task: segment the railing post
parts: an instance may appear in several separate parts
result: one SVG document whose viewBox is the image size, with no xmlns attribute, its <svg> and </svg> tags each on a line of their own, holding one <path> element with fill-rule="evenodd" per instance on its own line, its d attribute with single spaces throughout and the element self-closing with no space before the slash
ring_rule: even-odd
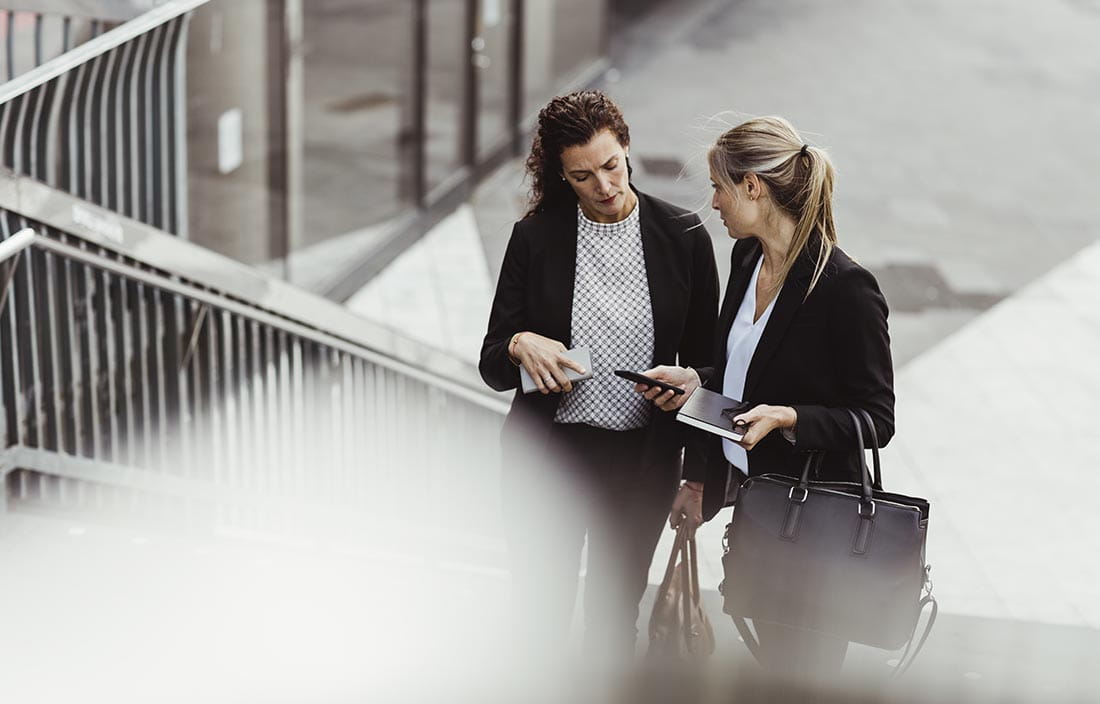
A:
<svg viewBox="0 0 1100 704">
<path fill-rule="evenodd" d="M 11 469 L 5 456 L 0 453 L 0 535 L 3 534 L 6 527 L 6 520 L 8 508 L 7 476 Z"/>
</svg>

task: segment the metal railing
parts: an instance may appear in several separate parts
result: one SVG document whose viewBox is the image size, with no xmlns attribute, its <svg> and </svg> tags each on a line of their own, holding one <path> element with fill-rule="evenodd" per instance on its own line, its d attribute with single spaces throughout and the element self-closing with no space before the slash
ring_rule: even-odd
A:
<svg viewBox="0 0 1100 704">
<path fill-rule="evenodd" d="M 183 99 L 183 47 L 188 12 L 206 0 L 169 0 L 0 87 L 0 247 L 0 513 L 10 506 L 81 507 L 180 517 L 189 525 L 299 536 L 339 523 L 352 543 L 371 532 L 364 519 L 392 532 L 425 535 L 429 546 L 443 535 L 452 551 L 457 541 L 497 550 L 498 431 L 507 404 L 484 388 L 471 366 L 360 319 L 345 308 L 174 236 L 186 232 Z M 140 0 L 97 0 L 99 5 L 132 5 Z"/>
<path fill-rule="evenodd" d="M 0 77 L 9 82 L 27 72 L 116 26 L 119 19 L 104 19 L 73 13 L 74 7 L 65 8 L 59 3 L 40 2 L 36 3 L 26 3 L 27 9 L 0 9 L 0 36 L 3 40 L 0 55 Z"/>
<path fill-rule="evenodd" d="M 319 517 L 351 526 L 361 519 L 386 515 L 395 496 L 409 502 L 406 532 L 444 530 L 495 551 L 497 439 L 504 402 L 466 384 L 409 366 L 362 343 L 374 332 L 369 324 L 329 302 L 295 291 L 293 309 L 309 304 L 320 321 L 343 318 L 342 335 L 309 324 L 310 315 L 280 315 L 261 306 L 243 288 L 224 292 L 126 255 L 127 245 L 137 240 L 153 261 L 191 250 L 190 265 L 206 272 L 217 266 L 228 279 L 244 267 L 166 235 L 135 231 L 137 223 L 127 223 L 126 239 L 111 249 L 11 211 L 6 200 L 0 223 L 0 373 L 0 469 L 11 501 L 54 506 L 125 507 L 158 513 L 174 505 L 189 522 L 290 536 L 308 533 Z"/>
<path fill-rule="evenodd" d="M 0 85 L 0 161 L 5 167 L 112 210 L 174 234 L 186 235 L 186 168 L 184 143 L 185 73 L 185 37 L 189 12 L 208 0 L 176 0 L 166 3 L 85 42 Z M 8 48 L 14 45 L 14 34 L 8 31 Z M 41 40 L 35 39 L 36 52 L 41 56 Z M 21 13 L 6 13 L 9 18 L 20 18 Z"/>
</svg>

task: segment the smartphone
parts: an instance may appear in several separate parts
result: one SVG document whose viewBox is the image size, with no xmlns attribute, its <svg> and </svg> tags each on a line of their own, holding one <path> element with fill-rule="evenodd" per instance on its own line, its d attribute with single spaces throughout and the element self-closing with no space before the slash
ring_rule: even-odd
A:
<svg viewBox="0 0 1100 704">
<path fill-rule="evenodd" d="M 616 370 L 612 373 L 622 378 L 641 384 L 659 388 L 665 391 L 671 391 L 676 395 L 681 395 L 685 393 L 685 389 L 673 385 L 639 373 L 627 370 Z"/>
</svg>

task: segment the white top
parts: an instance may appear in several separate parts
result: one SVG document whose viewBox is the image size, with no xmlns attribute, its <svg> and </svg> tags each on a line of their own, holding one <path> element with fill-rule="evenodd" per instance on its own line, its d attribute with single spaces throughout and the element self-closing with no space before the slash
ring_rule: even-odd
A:
<svg viewBox="0 0 1100 704">
<path fill-rule="evenodd" d="M 592 378 L 575 383 L 573 392 L 563 393 L 554 419 L 555 423 L 583 423 L 599 428 L 622 431 L 648 426 L 653 410 L 652 404 L 633 390 L 633 384 L 612 374 L 615 369 L 642 371 L 653 366 L 655 332 L 640 222 L 640 207 L 637 203 L 627 218 L 614 223 L 601 223 L 590 220 L 577 208 L 577 244 L 571 326 L 572 347 L 587 346 L 591 353 Z"/>
<path fill-rule="evenodd" d="M 756 292 L 758 279 L 763 260 L 762 255 L 758 260 L 745 294 L 732 324 L 726 347 L 726 360 L 722 391 L 723 395 L 738 400 L 744 400 L 744 389 L 748 368 L 778 297 L 778 292 L 757 321 L 753 321 L 756 308 Z M 724 456 L 735 467 L 747 475 L 749 466 L 747 452 L 739 445 L 727 439 L 722 439 Z"/>
</svg>

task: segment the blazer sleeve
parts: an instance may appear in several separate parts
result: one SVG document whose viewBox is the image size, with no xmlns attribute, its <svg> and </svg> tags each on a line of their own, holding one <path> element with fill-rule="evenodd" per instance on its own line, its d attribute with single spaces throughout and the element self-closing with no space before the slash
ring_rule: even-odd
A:
<svg viewBox="0 0 1100 704">
<path fill-rule="evenodd" d="M 697 368 L 712 365 L 713 348 L 717 322 L 718 304 L 718 276 L 712 242 L 697 215 L 689 229 L 694 235 L 691 275 L 691 295 L 680 345 L 678 351 L 679 365 Z"/>
<path fill-rule="evenodd" d="M 529 247 L 519 223 L 515 224 L 504 257 L 490 314 L 488 326 L 481 351 L 479 363 L 479 371 L 484 381 L 494 390 L 503 391 L 517 388 L 520 378 L 519 369 L 508 356 L 508 346 L 513 335 L 527 328 L 527 313 L 525 309 L 526 291 L 524 283 L 527 278 L 529 255 Z"/>
<path fill-rule="evenodd" d="M 704 387 L 713 371 L 714 340 L 717 330 L 718 302 L 718 277 L 713 248 L 709 235 L 696 217 L 693 230 L 696 234 L 693 251 L 692 282 L 692 292 L 679 353 L 680 366 L 691 366 L 699 373 Z M 706 433 L 684 426 L 684 444 L 683 479 L 693 481 L 704 481 L 706 474 Z"/>
<path fill-rule="evenodd" d="M 830 356 L 837 378 L 839 405 L 835 407 L 816 405 L 794 405 L 797 415 L 795 450 L 822 450 L 851 448 L 857 438 L 847 408 L 861 408 L 869 412 L 874 422 L 880 446 L 885 446 L 894 434 L 894 405 L 893 372 L 887 320 L 888 307 L 873 275 L 864 269 L 857 267 L 846 272 L 834 282 L 833 299 L 829 311 L 828 349 L 820 352 Z M 870 447 L 870 434 L 864 430 L 864 445 Z"/>
</svg>

